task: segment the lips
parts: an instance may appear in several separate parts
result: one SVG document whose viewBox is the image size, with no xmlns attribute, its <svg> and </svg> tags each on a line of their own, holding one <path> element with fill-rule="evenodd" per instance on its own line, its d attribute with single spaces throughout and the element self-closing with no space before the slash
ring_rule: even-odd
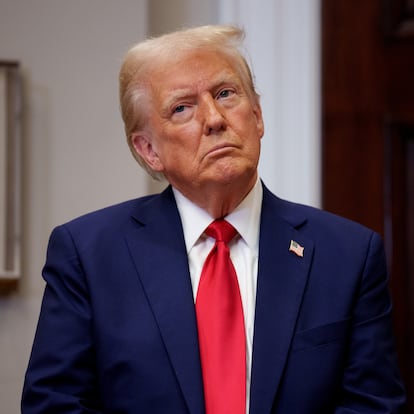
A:
<svg viewBox="0 0 414 414">
<path fill-rule="evenodd" d="M 214 155 L 219 154 L 226 151 L 235 149 L 236 147 L 235 145 L 231 144 L 222 144 L 218 145 L 209 150 L 207 154 L 205 155 Z"/>
</svg>

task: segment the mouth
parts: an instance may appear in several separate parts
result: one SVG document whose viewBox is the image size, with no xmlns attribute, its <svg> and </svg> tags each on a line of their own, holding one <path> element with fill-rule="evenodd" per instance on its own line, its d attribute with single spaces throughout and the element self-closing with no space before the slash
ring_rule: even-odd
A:
<svg viewBox="0 0 414 414">
<path fill-rule="evenodd" d="M 218 145 L 209 150 L 206 154 L 206 156 L 217 156 L 225 154 L 227 152 L 232 151 L 236 149 L 236 146 L 232 144 L 222 144 Z"/>
</svg>

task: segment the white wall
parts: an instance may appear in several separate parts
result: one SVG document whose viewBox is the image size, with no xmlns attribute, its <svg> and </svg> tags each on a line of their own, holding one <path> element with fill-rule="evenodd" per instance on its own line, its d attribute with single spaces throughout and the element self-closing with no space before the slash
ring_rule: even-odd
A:
<svg viewBox="0 0 414 414">
<path fill-rule="evenodd" d="M 40 275 L 45 256 L 46 243 L 52 227 L 84 212 L 146 193 L 148 188 L 146 176 L 135 163 L 126 145 L 118 107 L 117 75 L 123 54 L 134 43 L 143 38 L 147 31 L 146 0 L 35 0 L 0 0 L 0 59 L 16 59 L 21 62 L 24 78 L 24 113 L 23 230 L 24 234 L 23 273 L 18 292 L 0 299 L 0 414 L 15 414 L 20 412 L 19 402 L 23 378 L 37 320 L 43 286 Z"/>
<path fill-rule="evenodd" d="M 208 24 L 213 24 L 217 23 L 219 10 L 218 6 L 219 0 L 167 0 L 149 0 L 149 31 L 151 35 L 155 35 L 178 29 L 181 27 Z"/>
</svg>

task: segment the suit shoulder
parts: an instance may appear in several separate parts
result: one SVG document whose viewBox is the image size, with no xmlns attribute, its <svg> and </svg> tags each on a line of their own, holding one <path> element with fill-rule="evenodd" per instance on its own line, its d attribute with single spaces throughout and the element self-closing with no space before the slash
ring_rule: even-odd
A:
<svg viewBox="0 0 414 414">
<path fill-rule="evenodd" d="M 329 235 L 337 237 L 342 234 L 342 236 L 371 238 L 374 234 L 377 235 L 375 231 L 362 224 L 350 219 L 316 207 L 284 200 L 275 196 L 274 200 L 276 208 L 279 213 L 285 220 L 296 228 L 301 229 L 307 233 L 318 234 L 327 236 Z"/>
<path fill-rule="evenodd" d="M 102 230 L 106 229 L 110 230 L 122 228 L 124 224 L 129 223 L 133 214 L 152 202 L 158 195 L 148 195 L 109 206 L 90 212 L 75 218 L 63 224 L 64 227 L 75 233 L 82 232 L 86 229 L 98 229 Z"/>
<path fill-rule="evenodd" d="M 348 231 L 356 231 L 366 233 L 372 233 L 373 230 L 362 224 L 356 221 L 334 213 L 314 207 L 306 206 L 301 206 L 308 214 L 310 220 L 313 221 L 319 225 L 323 225 L 325 223 L 338 229 L 342 229 Z"/>
<path fill-rule="evenodd" d="M 97 210 L 78 217 L 61 225 L 56 227 L 52 232 L 49 244 L 56 245 L 60 243 L 69 243 L 76 246 L 76 249 L 80 252 L 84 251 L 105 252 L 109 252 L 122 244 L 129 235 L 134 234 L 134 238 L 140 229 L 147 226 L 152 226 L 162 218 L 176 214 L 177 215 L 174 197 L 172 191 L 167 189 L 163 193 L 146 196 L 124 202 Z"/>
</svg>

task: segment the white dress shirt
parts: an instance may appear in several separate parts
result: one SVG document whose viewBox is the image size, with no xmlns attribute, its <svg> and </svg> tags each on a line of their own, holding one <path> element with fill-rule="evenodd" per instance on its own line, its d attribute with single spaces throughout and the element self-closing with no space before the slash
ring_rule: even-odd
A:
<svg viewBox="0 0 414 414">
<path fill-rule="evenodd" d="M 231 258 L 237 274 L 242 301 L 246 333 L 246 394 L 247 398 L 246 405 L 248 414 L 252 356 L 255 306 L 258 268 L 259 234 L 263 190 L 260 179 L 258 179 L 254 187 L 236 209 L 224 218 L 240 233 L 229 244 Z M 204 210 L 193 203 L 177 190 L 173 188 L 178 210 L 181 218 L 188 257 L 194 300 L 195 302 L 203 264 L 215 242 L 214 238 L 206 236 L 203 232 L 214 219 Z"/>
</svg>

